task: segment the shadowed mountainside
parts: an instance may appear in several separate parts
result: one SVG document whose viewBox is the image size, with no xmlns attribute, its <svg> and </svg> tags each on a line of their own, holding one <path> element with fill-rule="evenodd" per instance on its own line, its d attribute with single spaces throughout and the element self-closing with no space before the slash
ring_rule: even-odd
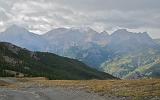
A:
<svg viewBox="0 0 160 100">
<path fill-rule="evenodd" d="M 21 48 L 9 43 L 1 42 L 0 43 L 0 76 L 16 76 L 23 77 L 21 76 L 36 77 L 46 77 L 50 79 L 114 79 L 116 78 L 106 73 L 98 71 L 89 67 L 83 63 L 79 61 L 72 59 L 71 59 L 64 57 L 59 56 L 52 53 L 42 52 L 35 52 L 29 51 L 26 49 Z"/>
</svg>

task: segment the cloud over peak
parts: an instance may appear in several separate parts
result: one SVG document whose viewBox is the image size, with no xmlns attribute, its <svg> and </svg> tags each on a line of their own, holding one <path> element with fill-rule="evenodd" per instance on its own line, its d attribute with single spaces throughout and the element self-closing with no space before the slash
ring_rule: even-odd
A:
<svg viewBox="0 0 160 100">
<path fill-rule="evenodd" d="M 0 31 L 4 30 L 7 27 L 13 24 L 17 24 L 22 26 L 32 31 L 39 33 L 43 33 L 54 28 L 61 27 L 80 27 L 82 26 L 91 27 L 97 30 L 98 31 L 104 31 L 102 30 L 112 31 L 118 28 L 126 28 L 131 30 L 140 31 L 148 31 L 152 37 L 160 37 L 159 33 L 160 29 L 159 30 L 160 24 L 159 22 L 160 18 L 160 1 L 158 0 L 24 0 L 0 0 Z"/>
</svg>

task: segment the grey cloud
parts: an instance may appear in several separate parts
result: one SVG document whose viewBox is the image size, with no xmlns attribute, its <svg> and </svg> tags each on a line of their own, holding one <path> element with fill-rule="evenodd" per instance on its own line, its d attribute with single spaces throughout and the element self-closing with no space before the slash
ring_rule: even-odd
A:
<svg viewBox="0 0 160 100">
<path fill-rule="evenodd" d="M 105 9 L 110 10 L 112 9 L 117 10 L 125 10 L 123 11 L 132 10 L 155 10 L 153 9 L 159 10 L 160 5 L 160 1 L 158 0 L 153 0 L 155 1 L 151 0 L 54 0 L 56 1 L 63 4 L 67 5 L 74 8 L 86 10 L 107 10 Z M 53 0 L 49 0 L 51 1 Z"/>
<path fill-rule="evenodd" d="M 159 18 L 160 18 L 158 14 L 156 14 L 157 16 L 157 18 L 153 12 L 135 12 L 137 11 L 133 12 L 127 13 L 119 11 L 110 11 L 112 12 L 105 13 L 101 12 L 103 13 L 99 13 L 95 14 L 99 16 L 95 16 L 95 18 L 92 18 L 92 21 L 101 22 L 99 23 L 104 23 L 108 24 L 112 26 L 116 26 L 130 28 L 148 27 L 153 27 L 151 28 L 158 27 L 156 28 L 160 27 L 160 23 L 159 25 L 158 20 L 160 20 Z"/>
<path fill-rule="evenodd" d="M 8 14 L 7 16 L 6 12 L 4 12 L 0 7 L 0 21 L 4 21 L 8 20 Z"/>
<path fill-rule="evenodd" d="M 155 35 L 160 26 L 159 19 L 160 21 L 160 0 L 24 0 L 0 0 L 0 29 L 5 28 L 13 24 L 19 24 L 27 28 L 32 31 L 40 33 L 43 33 L 52 29 L 56 27 L 69 27 L 88 26 L 96 29 L 97 30 L 101 30 L 105 29 L 108 30 L 112 30 L 118 27 L 123 28 L 142 30 L 147 31 L 144 29 L 150 29 L 149 32 L 153 32 L 154 36 L 158 36 L 156 35 Z"/>
</svg>

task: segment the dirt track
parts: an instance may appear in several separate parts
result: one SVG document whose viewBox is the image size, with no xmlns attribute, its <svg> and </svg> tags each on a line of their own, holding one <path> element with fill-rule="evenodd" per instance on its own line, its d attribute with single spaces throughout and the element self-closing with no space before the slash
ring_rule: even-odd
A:
<svg viewBox="0 0 160 100">
<path fill-rule="evenodd" d="M 53 88 L 54 87 L 50 88 L 47 88 L 43 89 L 37 88 L 33 88 L 20 90 L 6 89 L 0 89 L 0 100 L 106 100 L 105 98 L 96 94 L 88 93 L 84 91 L 74 90 L 76 91 L 72 90 L 56 88 Z"/>
</svg>

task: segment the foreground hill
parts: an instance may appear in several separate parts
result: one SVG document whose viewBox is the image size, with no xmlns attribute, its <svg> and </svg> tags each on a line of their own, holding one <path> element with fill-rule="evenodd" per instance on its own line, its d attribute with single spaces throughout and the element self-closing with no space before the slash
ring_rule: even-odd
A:
<svg viewBox="0 0 160 100">
<path fill-rule="evenodd" d="M 114 77 L 110 75 L 103 72 L 100 72 L 94 69 L 90 68 L 86 65 L 76 60 L 58 56 L 54 54 L 50 53 L 36 52 L 32 52 L 21 48 L 11 44 L 10 43 L 0 42 L 0 76 L 41 76 L 46 77 L 50 79 L 113 79 Z"/>
</svg>

